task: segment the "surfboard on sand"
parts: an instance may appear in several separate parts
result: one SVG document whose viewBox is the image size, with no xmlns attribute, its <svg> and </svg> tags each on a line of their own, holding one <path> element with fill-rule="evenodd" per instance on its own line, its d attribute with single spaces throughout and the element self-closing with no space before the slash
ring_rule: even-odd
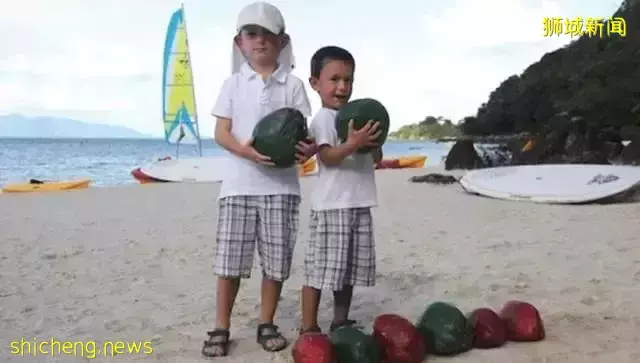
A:
<svg viewBox="0 0 640 363">
<path fill-rule="evenodd" d="M 494 198 L 507 200 L 554 204 L 578 204 L 598 201 L 628 192 L 640 185 L 640 167 L 631 166 L 581 164 L 545 164 L 539 165 L 509 166 L 476 170 L 469 172 L 460 179 L 460 183 L 467 192 Z"/>
<path fill-rule="evenodd" d="M 140 173 L 158 181 L 173 182 L 218 182 L 222 180 L 226 167 L 226 158 L 222 156 L 216 157 L 206 157 L 160 160 L 144 167 L 139 168 Z"/>
</svg>

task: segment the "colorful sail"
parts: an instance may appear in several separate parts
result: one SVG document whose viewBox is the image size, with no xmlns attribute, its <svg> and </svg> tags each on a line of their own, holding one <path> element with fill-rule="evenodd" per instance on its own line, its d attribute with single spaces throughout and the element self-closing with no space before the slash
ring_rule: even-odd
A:
<svg viewBox="0 0 640 363">
<path fill-rule="evenodd" d="M 184 13 L 184 9 L 182 8 L 173 13 L 167 31 L 165 43 L 163 65 L 163 117 L 165 138 L 167 142 L 172 143 L 199 142 L 199 136 L 192 68 L 188 44 Z"/>
</svg>

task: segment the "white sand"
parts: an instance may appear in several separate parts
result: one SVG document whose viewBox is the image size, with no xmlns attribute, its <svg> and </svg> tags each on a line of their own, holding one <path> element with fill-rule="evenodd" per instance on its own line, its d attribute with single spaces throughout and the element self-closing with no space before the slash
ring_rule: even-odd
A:
<svg viewBox="0 0 640 363">
<path fill-rule="evenodd" d="M 395 311 L 414 321 L 430 301 L 442 300 L 456 303 L 466 312 L 483 305 L 497 309 L 509 299 L 523 299 L 536 305 L 542 312 L 548 335 L 546 342 L 513 344 L 490 351 L 475 350 L 453 358 L 429 358 L 429 362 L 640 362 L 640 223 L 640 203 L 619 205 L 553 206 L 500 201 L 466 195 L 457 185 L 441 186 L 408 183 L 408 178 L 426 170 L 378 171 L 380 207 L 375 213 L 379 268 L 377 287 L 357 290 L 352 315 L 370 328 L 375 315 Z M 0 196 L 0 362 L 87 362 L 83 358 L 63 355 L 27 359 L 10 355 L 9 342 L 21 339 L 94 340 L 153 341 L 152 355 L 126 355 L 113 358 L 97 357 L 93 362 L 139 360 L 158 362 L 203 362 L 200 351 L 206 332 L 213 326 L 215 279 L 212 273 L 216 212 L 217 185 L 176 184 L 136 186 L 62 193 Z M 290 350 L 274 354 L 262 352 L 254 340 L 258 303 L 259 272 L 256 268 L 253 278 L 243 285 L 233 317 L 235 345 L 229 358 L 216 360 L 227 362 L 291 362 Z M 277 322 L 293 342 L 299 314 L 298 290 L 301 284 L 303 254 L 309 205 L 303 196 L 300 241 L 296 253 L 293 277 L 285 286 Z M 327 295 L 321 306 L 323 328 L 330 322 L 330 299 Z M 304 192 L 307 197 L 311 186 L 304 181 Z"/>
</svg>

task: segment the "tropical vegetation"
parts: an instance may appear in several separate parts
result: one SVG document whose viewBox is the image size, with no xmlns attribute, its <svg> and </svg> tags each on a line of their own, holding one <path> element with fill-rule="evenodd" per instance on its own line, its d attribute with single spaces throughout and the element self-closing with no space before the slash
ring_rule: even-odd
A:
<svg viewBox="0 0 640 363">
<path fill-rule="evenodd" d="M 626 126 L 640 126 L 640 0 L 629 0 L 622 3 L 611 19 L 602 23 L 602 36 L 585 33 L 567 45 L 545 55 L 537 62 L 531 65 L 521 74 L 508 77 L 490 94 L 487 101 L 480 106 L 475 114 L 460 120 L 458 128 L 446 119 L 429 116 L 419 123 L 401 127 L 393 136 L 399 138 L 438 138 L 457 135 L 461 133 L 474 136 L 518 134 L 525 132 L 538 133 L 553 127 L 554 119 L 560 115 L 570 118 L 579 117 L 585 120 L 587 124 L 600 129 L 608 128 L 618 130 Z"/>
</svg>

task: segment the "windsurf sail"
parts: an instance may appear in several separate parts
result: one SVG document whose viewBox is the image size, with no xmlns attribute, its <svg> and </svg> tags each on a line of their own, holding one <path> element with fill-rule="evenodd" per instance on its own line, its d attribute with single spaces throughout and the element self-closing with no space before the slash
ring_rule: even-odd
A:
<svg viewBox="0 0 640 363">
<path fill-rule="evenodd" d="M 201 150 L 193 77 L 184 10 L 184 5 L 172 14 L 168 27 L 165 42 L 163 61 L 163 116 L 165 140 L 169 143 L 184 143 L 197 143 L 199 155 L 202 155 Z"/>
</svg>

